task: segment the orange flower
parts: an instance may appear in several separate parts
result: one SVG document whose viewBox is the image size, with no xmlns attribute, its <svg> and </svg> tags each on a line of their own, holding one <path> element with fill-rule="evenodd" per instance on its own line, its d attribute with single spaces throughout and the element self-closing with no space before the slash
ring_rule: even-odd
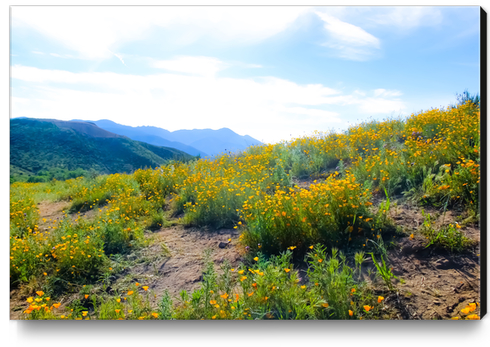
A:
<svg viewBox="0 0 490 347">
<path fill-rule="evenodd" d="M 90 295 L 85 295 L 85 299 L 87 299 L 89 296 Z"/>
<path fill-rule="evenodd" d="M 470 320 L 479 320 L 480 318 L 478 315 L 474 314 L 470 315 L 469 314 L 466 318 Z"/>
<path fill-rule="evenodd" d="M 42 291 L 36 291 L 36 294 L 39 296 L 43 296 L 44 294 L 44 292 Z"/>
<path fill-rule="evenodd" d="M 131 291 L 127 291 L 129 292 L 126 294 L 131 295 L 135 292 Z"/>
<path fill-rule="evenodd" d="M 158 318 L 158 313 L 153 312 L 152 314 L 154 318 Z"/>
<path fill-rule="evenodd" d="M 291 271 L 289 270 L 291 269 L 287 268 L 283 270 L 287 273 Z"/>
<path fill-rule="evenodd" d="M 321 305 L 324 307 L 327 308 L 329 307 L 329 304 L 327 303 L 325 303 Z"/>
<path fill-rule="evenodd" d="M 210 304 L 213 305 L 217 304 L 216 303 L 216 300 L 210 300 Z"/>
<path fill-rule="evenodd" d="M 349 316 L 353 316 L 353 311 L 351 310 L 349 310 Z"/>
<path fill-rule="evenodd" d="M 222 295 L 219 296 L 222 297 L 223 299 L 227 299 L 228 298 L 228 294 L 226 293 Z"/>
<path fill-rule="evenodd" d="M 321 263 L 323 260 L 321 259 L 317 259 L 319 260 L 317 261 Z"/>
<path fill-rule="evenodd" d="M 54 307 L 57 308 L 60 306 L 60 303 L 57 303 L 53 304 Z"/>
<path fill-rule="evenodd" d="M 142 288 L 146 291 L 147 291 L 149 287 L 147 286 L 143 286 Z"/>
<path fill-rule="evenodd" d="M 470 308 L 468 307 L 465 308 L 460 311 L 464 313 L 464 314 L 468 314 L 470 312 Z"/>
<path fill-rule="evenodd" d="M 372 310 L 372 307 L 368 305 L 364 305 L 363 307 L 368 313 L 371 308 Z"/>
<path fill-rule="evenodd" d="M 384 300 L 384 297 L 380 296 L 378 296 L 378 303 L 382 303 L 380 302 Z"/>
<path fill-rule="evenodd" d="M 355 288 L 352 288 L 351 291 L 351 293 L 355 293 L 356 289 L 355 291 Z"/>
<path fill-rule="evenodd" d="M 134 284 L 137 286 L 139 286 L 139 283 L 137 282 Z"/>
<path fill-rule="evenodd" d="M 115 312 L 118 314 L 120 311 L 120 309 L 115 309 Z"/>
</svg>

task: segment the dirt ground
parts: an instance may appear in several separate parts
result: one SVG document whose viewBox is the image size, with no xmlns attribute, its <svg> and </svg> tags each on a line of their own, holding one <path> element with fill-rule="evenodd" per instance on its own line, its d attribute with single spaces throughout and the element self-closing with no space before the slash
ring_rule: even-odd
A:
<svg viewBox="0 0 490 347">
<path fill-rule="evenodd" d="M 385 304 L 392 307 L 391 319 L 449 319 L 455 315 L 470 302 L 480 302 L 480 278 L 479 251 L 480 231 L 478 225 L 468 223 L 460 229 L 468 237 L 476 241 L 476 246 L 472 251 L 457 255 L 424 247 L 428 242 L 417 232 L 412 240 L 409 236 L 396 238 L 396 245 L 389 250 L 389 262 L 393 269 L 393 273 L 403 281 L 396 281 L 397 292 L 386 297 Z M 175 300 L 182 290 L 192 291 L 198 288 L 201 282 L 205 251 L 209 249 L 211 253 L 211 258 L 219 272 L 220 265 L 227 259 L 234 268 L 241 260 L 240 250 L 237 246 L 239 234 L 235 229 L 223 229 L 216 231 L 174 225 L 147 233 L 148 246 L 127 256 L 126 263 L 127 267 L 113 276 L 108 291 L 123 291 L 132 283 L 138 282 L 149 287 L 157 296 L 152 300 L 159 300 L 166 289 Z M 406 205 L 390 208 L 390 216 L 396 224 L 403 227 L 407 234 L 420 228 L 424 220 L 419 207 Z M 63 211 L 69 207 L 67 202 L 43 203 L 38 204 L 40 211 L 39 229 L 47 228 L 52 221 L 63 217 Z M 24 300 L 34 291 L 35 282 L 27 286 L 12 290 L 10 296 L 11 319 L 19 319 L 21 312 L 29 306 Z M 426 209 L 433 217 L 435 227 L 456 221 L 459 215 L 458 211 L 449 211 L 443 214 L 435 209 Z M 91 218 L 95 214 L 92 210 L 81 214 L 85 218 Z M 375 269 L 368 261 L 365 268 Z M 65 297 L 63 304 L 66 305 L 70 299 Z M 314 181 L 302 183 L 306 187 Z M 79 214 L 72 214 L 72 218 L 76 219 Z"/>
</svg>

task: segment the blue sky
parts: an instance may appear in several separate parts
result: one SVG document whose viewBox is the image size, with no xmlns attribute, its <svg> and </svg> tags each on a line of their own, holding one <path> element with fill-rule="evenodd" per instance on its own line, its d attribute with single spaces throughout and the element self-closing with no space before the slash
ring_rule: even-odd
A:
<svg viewBox="0 0 490 347">
<path fill-rule="evenodd" d="M 467 89 L 472 93 L 480 93 L 479 7 L 420 7 L 384 6 L 362 7 L 299 6 L 229 7 L 26 7 L 11 7 L 11 117 L 100 120 L 107 119 L 130 126 L 151 125 L 171 130 L 227 127 L 242 135 L 246 134 L 265 142 L 274 142 L 320 131 L 341 130 L 361 121 L 402 116 L 436 107 L 444 107 L 456 102 L 455 94 Z"/>
</svg>

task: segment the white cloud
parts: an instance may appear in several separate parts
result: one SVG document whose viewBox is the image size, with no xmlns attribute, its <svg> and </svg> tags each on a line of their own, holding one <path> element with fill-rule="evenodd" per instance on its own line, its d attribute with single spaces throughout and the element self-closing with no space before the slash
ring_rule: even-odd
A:
<svg viewBox="0 0 490 347">
<path fill-rule="evenodd" d="M 401 7 L 380 7 L 377 14 L 367 17 L 368 20 L 380 25 L 384 25 L 398 27 L 405 29 L 409 29 L 421 26 L 432 26 L 440 24 L 443 18 L 441 10 L 435 7 L 399 6 Z"/>
<path fill-rule="evenodd" d="M 20 7 L 12 7 L 12 27 L 27 26 L 79 53 L 80 57 L 87 59 L 108 59 L 126 43 L 144 38 L 154 28 L 165 28 L 164 38 L 172 44 L 181 46 L 190 44 L 201 38 L 208 37 L 231 44 L 250 44 L 270 37 L 286 29 L 300 16 L 311 9 L 304 7 L 274 7 L 226 6 L 222 7 L 210 6 L 130 6 L 45 6 L 37 7 L 24 6 Z"/>
<path fill-rule="evenodd" d="M 324 23 L 324 27 L 328 34 L 328 38 L 324 45 L 331 48 L 336 51 L 338 56 L 345 59 L 354 60 L 366 60 L 372 56 L 375 50 L 380 49 L 380 40 L 367 32 L 360 27 L 343 21 L 329 14 L 317 11 L 316 14 L 321 18 Z"/>
<path fill-rule="evenodd" d="M 379 96 L 386 97 L 393 97 L 400 96 L 403 94 L 399 91 L 395 90 L 388 90 L 380 88 L 381 89 L 375 89 L 374 92 L 374 96 L 377 97 L 381 97 Z"/>
<path fill-rule="evenodd" d="M 169 60 L 162 60 L 153 62 L 152 66 L 158 68 L 176 72 L 180 72 L 204 76 L 213 76 L 219 71 L 228 67 L 229 65 L 215 58 L 199 56 L 197 57 L 186 56 L 182 56 L 175 59 Z"/>
<path fill-rule="evenodd" d="M 122 64 L 126 66 L 126 65 L 122 57 L 122 55 L 112 52 L 111 53 L 120 60 Z"/>
<path fill-rule="evenodd" d="M 361 112 L 369 114 L 382 114 L 399 113 L 406 109 L 405 103 L 398 99 L 389 99 L 376 97 L 374 98 L 368 98 L 360 100 L 359 101 L 360 106 L 359 107 Z"/>
<path fill-rule="evenodd" d="M 394 112 L 404 107 L 403 101 L 395 98 L 401 93 L 380 88 L 369 93 L 375 97 L 367 97 L 364 91 L 356 91 L 351 94 L 343 94 L 339 91 L 320 84 L 298 84 L 291 81 L 274 77 L 240 78 L 224 78 L 198 70 L 193 74 L 180 74 L 188 65 L 170 65 L 176 72 L 155 74 L 143 76 L 105 72 L 83 72 L 77 73 L 60 70 L 50 70 L 18 65 L 11 67 L 12 79 L 26 82 L 23 89 L 13 89 L 12 117 L 54 118 L 63 120 L 78 119 L 96 120 L 108 118 L 122 124 L 134 126 L 152 125 L 171 130 L 199 128 L 217 128 L 227 127 L 242 134 L 248 134 L 260 140 L 275 141 L 288 138 L 292 132 L 297 136 L 345 124 L 341 116 L 347 107 L 356 114 L 378 114 Z M 221 67 L 222 62 L 216 59 L 213 64 Z M 176 62 L 186 61 L 185 57 L 179 57 Z"/>
</svg>

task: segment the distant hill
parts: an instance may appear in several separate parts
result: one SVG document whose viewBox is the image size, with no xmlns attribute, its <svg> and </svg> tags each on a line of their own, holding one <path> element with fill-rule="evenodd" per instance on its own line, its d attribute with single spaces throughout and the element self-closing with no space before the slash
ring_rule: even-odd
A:
<svg viewBox="0 0 490 347">
<path fill-rule="evenodd" d="M 227 128 L 222 128 L 217 130 L 207 129 L 179 130 L 172 132 L 172 135 L 181 142 L 183 143 L 202 150 L 213 155 L 223 152 L 234 152 L 244 150 L 249 146 L 262 144 L 261 142 L 247 135 L 243 136 L 239 135 Z"/>
<path fill-rule="evenodd" d="M 92 123 L 79 121 L 62 121 L 51 119 L 38 119 L 21 118 L 10 120 L 10 165 L 12 171 L 18 173 L 30 173 L 35 174 L 41 170 L 48 170 L 54 167 L 64 168 L 70 170 L 81 169 L 88 170 L 93 169 L 101 173 L 131 172 L 139 168 L 160 166 L 171 159 L 188 161 L 194 157 L 176 149 L 146 144 L 105 130 Z"/>
<path fill-rule="evenodd" d="M 148 143 L 153 145 L 174 148 L 194 156 L 206 157 L 208 154 L 193 147 L 177 141 L 172 140 L 172 133 L 167 130 L 155 127 L 145 126 L 134 127 L 122 125 L 109 120 L 100 120 L 98 121 L 91 121 L 87 123 L 92 123 L 103 129 L 111 132 L 117 134 L 129 137 L 130 139 Z M 73 120 L 77 122 L 81 120 Z M 84 123 L 88 121 L 80 121 Z"/>
<path fill-rule="evenodd" d="M 243 136 L 239 135 L 227 128 L 223 128 L 218 130 L 206 129 L 180 130 L 171 132 L 161 128 L 150 126 L 146 126 L 132 127 L 123 125 L 107 120 L 100 120 L 98 121 L 90 121 L 101 128 L 117 134 L 127 136 L 132 139 L 156 145 L 171 147 L 181 150 L 193 155 L 209 156 L 213 156 L 223 152 L 231 152 L 242 151 L 252 145 L 260 145 L 261 142 L 247 135 Z"/>
</svg>

